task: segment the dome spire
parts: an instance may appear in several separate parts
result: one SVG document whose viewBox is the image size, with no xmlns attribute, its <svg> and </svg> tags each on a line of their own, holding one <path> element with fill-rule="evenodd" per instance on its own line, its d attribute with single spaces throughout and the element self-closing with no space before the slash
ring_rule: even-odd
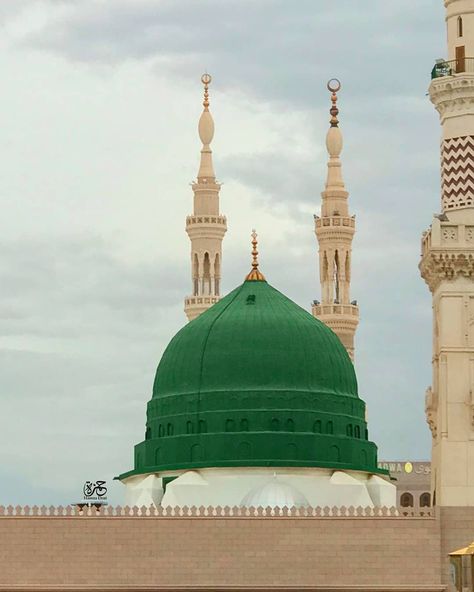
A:
<svg viewBox="0 0 474 592">
<path fill-rule="evenodd" d="M 258 245 L 257 234 L 254 228 L 251 235 L 252 239 L 252 269 L 246 277 L 246 281 L 266 281 L 264 275 L 260 272 L 259 268 L 258 255 L 258 251 L 257 247 Z"/>
<path fill-rule="evenodd" d="M 202 75 L 201 80 L 204 86 L 203 111 L 200 118 L 198 128 L 200 138 L 203 145 L 201 152 L 201 160 L 198 175 L 198 179 L 215 180 L 215 174 L 212 159 L 212 151 L 210 147 L 214 134 L 214 122 L 211 114 L 209 110 L 209 86 L 212 80 L 211 75 L 206 72 Z"/>
</svg>

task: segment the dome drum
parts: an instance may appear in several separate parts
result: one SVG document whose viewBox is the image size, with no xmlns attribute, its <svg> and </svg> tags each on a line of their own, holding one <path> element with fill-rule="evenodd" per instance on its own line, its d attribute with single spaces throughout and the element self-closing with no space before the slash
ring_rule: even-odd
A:
<svg viewBox="0 0 474 592">
<path fill-rule="evenodd" d="M 285 432 L 267 433 L 248 433 L 236 434 L 224 433 L 215 433 L 168 437 L 160 440 L 146 440 L 135 447 L 135 474 L 144 473 L 214 467 L 248 466 L 253 467 L 315 467 L 351 470 L 362 470 L 378 473 L 376 447 L 374 443 L 336 435 L 308 434 L 298 434 Z"/>
</svg>

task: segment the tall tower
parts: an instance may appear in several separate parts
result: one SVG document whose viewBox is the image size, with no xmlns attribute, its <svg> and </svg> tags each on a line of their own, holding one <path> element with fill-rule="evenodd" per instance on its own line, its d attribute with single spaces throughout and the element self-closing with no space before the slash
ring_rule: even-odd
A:
<svg viewBox="0 0 474 592">
<path fill-rule="evenodd" d="M 194 203 L 193 214 L 186 217 L 186 230 L 191 242 L 191 260 L 192 294 L 185 298 L 185 313 L 190 321 L 195 318 L 220 299 L 220 287 L 222 256 L 222 241 L 227 229 L 226 217 L 219 214 L 219 192 L 221 186 L 216 180 L 212 159 L 212 151 L 210 147 L 214 134 L 214 122 L 209 109 L 209 93 L 208 89 L 212 79 L 210 75 L 206 73 L 201 78 L 204 88 L 204 108 L 199 121 L 198 131 L 202 144 L 200 165 L 196 182 L 191 185 L 194 195 Z"/>
<path fill-rule="evenodd" d="M 433 320 L 433 382 L 426 392 L 425 404 L 427 420 L 432 433 L 432 491 L 435 504 L 443 506 L 463 506 L 474 505 L 474 0 L 445 0 L 448 44 L 448 60 L 436 60 L 429 89 L 431 100 L 439 114 L 442 128 L 441 151 L 441 214 L 435 216 L 429 230 L 423 233 L 420 271 L 432 294 Z"/>
<path fill-rule="evenodd" d="M 343 141 L 338 119 L 337 94 L 341 87 L 340 82 L 335 79 L 328 82 L 328 89 L 331 93 L 332 106 L 330 110 L 330 127 L 325 140 L 329 157 L 327 179 L 325 189 L 322 193 L 321 217 L 315 216 L 315 231 L 319 246 L 319 259 L 321 290 L 321 302 L 313 301 L 312 314 L 330 327 L 337 335 L 347 350 L 352 360 L 354 359 L 354 337 L 359 321 L 359 311 L 356 301 L 350 301 L 351 262 L 352 242 L 355 231 L 355 216 L 349 215 L 348 196 L 342 176 L 340 155 L 342 151 Z"/>
</svg>

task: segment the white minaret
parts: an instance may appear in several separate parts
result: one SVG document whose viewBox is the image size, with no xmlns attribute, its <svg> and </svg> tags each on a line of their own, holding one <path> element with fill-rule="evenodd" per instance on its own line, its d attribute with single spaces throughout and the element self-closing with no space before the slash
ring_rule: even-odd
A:
<svg viewBox="0 0 474 592">
<path fill-rule="evenodd" d="M 355 216 L 349 215 L 348 196 L 342 176 L 340 155 L 343 147 L 342 133 L 338 126 L 337 92 L 341 89 L 340 81 L 333 79 L 328 84 L 328 88 L 331 92 L 331 125 L 326 138 L 326 144 L 329 157 L 327 179 L 325 189 L 322 193 L 321 217 L 315 216 L 315 230 L 319 246 L 319 259 L 321 290 L 321 302 L 315 301 L 312 308 L 313 315 L 330 327 L 338 336 L 353 360 L 354 358 L 354 338 L 359 320 L 359 310 L 356 302 L 350 300 L 351 262 L 352 242 L 355 231 Z"/>
<path fill-rule="evenodd" d="M 185 298 L 185 312 L 189 320 L 193 320 L 213 304 L 219 300 L 222 259 L 222 241 L 227 229 L 226 217 L 219 214 L 219 192 L 221 186 L 216 180 L 212 159 L 212 151 L 210 147 L 214 133 L 214 122 L 209 109 L 209 96 L 208 87 L 212 80 L 210 75 L 206 73 L 202 76 L 201 80 L 204 85 L 204 109 L 199 121 L 198 131 L 202 143 L 201 158 L 197 181 L 192 184 L 194 195 L 194 204 L 193 215 L 186 217 L 186 230 L 191 242 L 192 295 Z"/>
<path fill-rule="evenodd" d="M 423 234 L 420 272 L 432 292 L 433 320 L 433 384 L 426 392 L 426 415 L 432 434 L 432 490 L 434 503 L 441 506 L 463 506 L 474 505 L 474 66 L 474 0 L 445 0 L 448 43 L 448 59 L 436 61 L 429 90 L 430 98 L 439 114 L 442 127 L 441 152 L 441 214 L 435 216 L 429 230 Z"/>
</svg>

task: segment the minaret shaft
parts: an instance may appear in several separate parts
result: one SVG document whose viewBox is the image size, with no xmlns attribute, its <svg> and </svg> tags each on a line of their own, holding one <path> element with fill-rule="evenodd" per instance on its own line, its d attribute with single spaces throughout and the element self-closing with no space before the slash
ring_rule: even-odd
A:
<svg viewBox="0 0 474 592">
<path fill-rule="evenodd" d="M 199 121 L 198 132 L 203 145 L 201 152 L 201 159 L 197 179 L 192 185 L 194 196 L 194 202 L 193 215 L 186 217 L 186 231 L 191 241 L 191 260 L 192 294 L 185 299 L 185 313 L 190 321 L 195 318 L 220 299 L 222 255 L 222 241 L 227 229 L 226 217 L 219 213 L 219 199 L 220 185 L 216 180 L 212 158 L 212 151 L 210 147 L 214 133 L 214 122 L 209 110 L 209 98 L 208 87 L 212 78 L 207 73 L 201 78 L 204 85 L 204 109 Z"/>
<path fill-rule="evenodd" d="M 348 196 L 343 179 L 340 155 L 343 145 L 342 135 L 338 126 L 337 91 L 340 87 L 335 91 L 328 85 L 332 91 L 331 126 L 326 137 L 326 144 L 329 155 L 327 179 L 325 189 L 322 193 L 321 217 L 315 216 L 315 231 L 319 245 L 319 260 L 321 291 L 321 302 L 315 301 L 312 308 L 313 315 L 329 326 L 338 336 L 353 360 L 354 358 L 354 338 L 359 320 L 359 312 L 357 304 L 350 299 L 352 242 L 355 231 L 355 217 L 349 214 Z"/>
<path fill-rule="evenodd" d="M 429 90 L 430 98 L 439 114 L 442 127 L 441 152 L 441 215 L 434 217 L 431 227 L 423 234 L 420 272 L 432 292 L 433 312 L 433 355 L 432 359 L 433 381 L 425 396 L 426 418 L 432 433 L 432 490 L 434 503 L 441 506 L 474 506 L 474 249 L 474 0 L 445 0 L 448 41 L 448 61 L 438 60 L 432 72 L 432 80 Z"/>
</svg>

